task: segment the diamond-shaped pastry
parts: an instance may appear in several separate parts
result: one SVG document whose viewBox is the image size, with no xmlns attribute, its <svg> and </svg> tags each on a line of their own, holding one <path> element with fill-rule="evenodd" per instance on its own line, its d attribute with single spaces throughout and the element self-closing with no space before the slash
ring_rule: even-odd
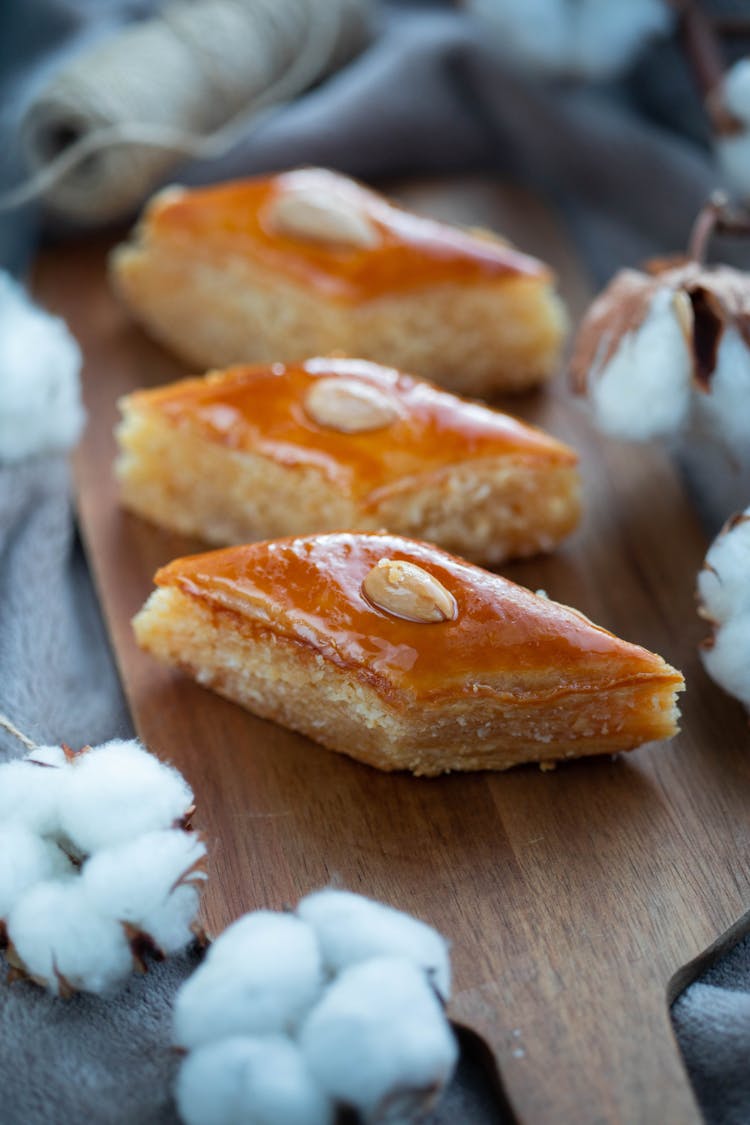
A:
<svg viewBox="0 0 750 1125">
<path fill-rule="evenodd" d="M 130 310 L 154 336 L 201 370 L 241 362 L 296 361 L 334 349 L 416 372 L 460 393 L 487 395 L 522 389 L 546 380 L 557 367 L 567 320 L 549 268 L 490 232 L 465 229 L 416 215 L 346 177 L 324 169 L 311 168 L 193 190 L 169 188 L 153 198 L 131 241 L 116 249 L 112 262 L 113 284 Z"/>
<path fill-rule="evenodd" d="M 489 563 L 551 549 L 577 525 L 580 507 L 577 455 L 568 447 L 539 430 L 489 408 L 462 400 L 429 384 L 364 360 L 312 359 L 303 364 L 242 367 L 130 395 L 121 403 L 124 420 L 118 431 L 121 453 L 117 468 L 124 505 L 159 524 L 219 544 L 345 528 L 387 529 L 434 541 L 466 557 Z"/>
<path fill-rule="evenodd" d="M 676 734 L 676 693 L 684 688 L 683 676 L 657 655 L 612 635 L 575 611 L 456 558 L 431 545 L 388 534 L 359 534 L 347 532 L 258 543 L 176 560 L 156 574 L 156 590 L 133 622 L 139 645 L 257 714 L 297 730 L 328 747 L 385 770 L 410 770 L 421 776 L 455 770 L 504 769 L 525 762 L 551 763 L 561 759 L 622 751 Z"/>
</svg>

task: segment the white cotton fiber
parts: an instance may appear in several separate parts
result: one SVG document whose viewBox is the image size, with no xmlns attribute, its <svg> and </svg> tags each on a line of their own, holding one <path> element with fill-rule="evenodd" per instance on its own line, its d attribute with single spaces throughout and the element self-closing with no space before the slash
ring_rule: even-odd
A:
<svg viewBox="0 0 750 1125">
<path fill-rule="evenodd" d="M 150 755 L 138 742 L 116 740 L 75 754 L 61 747 L 39 746 L 22 759 L 0 766 L 0 922 L 5 920 L 18 967 L 53 991 L 107 991 L 126 978 L 135 965 L 126 926 L 167 955 L 184 948 L 191 941 L 204 873 L 201 864 L 207 849 L 198 835 L 175 826 L 192 805 L 192 791 L 179 773 Z"/>
<path fill-rule="evenodd" d="M 706 555 L 705 566 L 698 576 L 698 593 L 705 615 L 715 624 L 722 624 L 734 617 L 750 612 L 750 507 L 744 513 L 746 518 L 716 538 Z"/>
<path fill-rule="evenodd" d="M 749 124 L 750 124 L 750 59 L 742 58 L 726 71 L 723 82 L 723 99 L 726 107 L 732 115 Z"/>
<path fill-rule="evenodd" d="M 724 178 L 729 189 L 741 199 L 748 200 L 750 196 L 750 130 L 744 130 L 736 133 L 724 134 L 716 138 L 715 145 L 716 153 Z"/>
<path fill-rule="evenodd" d="M 655 292 L 648 314 L 639 329 L 625 334 L 613 356 L 598 375 L 590 381 L 590 394 L 597 421 L 603 431 L 630 440 L 646 440 L 658 436 L 673 435 L 684 425 L 690 408 L 692 368 L 690 353 L 674 307 L 673 292 L 665 288 Z"/>
<path fill-rule="evenodd" d="M 450 962 L 447 942 L 436 930 L 416 918 L 388 906 L 350 892 L 329 889 L 314 893 L 301 900 L 297 909 L 298 915 L 314 929 L 319 941 L 325 966 L 329 971 L 338 972 L 352 964 L 375 957 L 388 955 L 404 957 L 426 972 L 430 980 L 445 1002 L 450 998 Z"/>
<path fill-rule="evenodd" d="M 109 991 L 132 970 L 132 955 L 122 927 L 118 922 L 102 917 L 91 910 L 78 880 L 61 882 L 42 882 L 26 893 L 10 913 L 7 925 L 9 937 L 30 976 L 42 979 L 53 992 L 65 992 L 65 987 L 99 993 Z"/>
<path fill-rule="evenodd" d="M 590 80 L 606 79 L 618 74 L 630 64 L 647 41 L 655 36 L 667 33 L 674 20 L 674 13 L 663 0 L 557 0 L 466 0 L 469 10 L 484 21 L 489 39 L 524 71 L 547 76 L 573 76 Z"/>
<path fill-rule="evenodd" d="M 41 746 L 36 746 L 25 756 L 24 760 L 44 766 L 62 768 L 66 768 L 69 763 L 69 758 L 62 746 L 56 745 L 43 745 Z"/>
<path fill-rule="evenodd" d="M 155 758 L 135 740 L 127 741 L 113 740 L 86 752 L 75 759 L 67 774 L 64 800 L 61 811 L 61 828 L 65 835 L 85 854 L 132 839 L 140 834 L 170 827 L 183 816 L 193 801 L 192 790 L 176 770 Z"/>
<path fill-rule="evenodd" d="M 66 855 L 54 844 L 41 838 L 20 824 L 4 823 L 0 828 L 0 920 L 5 920 L 12 909 L 29 889 L 38 883 L 52 879 L 60 879 L 74 875 L 75 868 Z"/>
<path fill-rule="evenodd" d="M 51 316 L 32 304 L 21 287 L 5 272 L 0 270 L 0 461 L 15 462 L 27 457 L 70 448 L 75 444 L 82 430 L 85 418 L 80 395 L 79 375 L 81 364 L 80 350 L 62 320 Z"/>
<path fill-rule="evenodd" d="M 704 567 L 698 576 L 698 593 L 701 614 L 714 624 L 714 632 L 701 654 L 706 671 L 723 689 L 738 699 L 750 710 L 750 507 L 745 510 L 740 518 L 729 523 L 712 544 L 707 554 Z"/>
<path fill-rule="evenodd" d="M 337 1121 L 339 1110 L 356 1110 L 363 1125 L 402 1125 L 420 1118 L 439 1096 L 457 1064 L 457 1044 L 434 984 L 448 995 L 450 980 L 447 943 L 435 930 L 408 915 L 350 892 L 327 889 L 301 899 L 296 914 L 261 911 L 242 917 L 212 944 L 203 964 L 179 990 L 175 1001 L 174 1038 L 177 1045 L 188 1050 L 178 1081 L 177 1104 L 185 1125 L 286 1125 Z"/>
<path fill-rule="evenodd" d="M 144 834 L 131 841 L 98 852 L 84 863 L 81 879 L 85 895 L 92 908 L 101 914 L 135 926 L 147 934 L 166 955 L 186 947 L 192 936 L 190 927 L 197 912 L 200 896 L 194 883 L 206 877 L 199 872 L 193 873 L 187 885 L 178 885 L 183 876 L 206 855 L 206 847 L 197 835 L 176 829 Z"/>
<path fill-rule="evenodd" d="M 176 888 L 164 902 L 145 917 L 140 927 L 163 954 L 170 955 L 184 949 L 194 938 L 193 924 L 196 919 L 200 903 L 200 882 L 192 881 Z"/>
<path fill-rule="evenodd" d="M 204 963 L 183 986 L 177 994 L 174 1017 L 175 1042 L 180 1046 L 193 1048 L 222 1037 L 240 1034 L 285 1033 L 291 1031 L 320 996 L 323 980 L 320 951 L 313 929 L 292 915 L 261 911 L 244 917 L 227 929 L 211 947 Z"/>
<path fill-rule="evenodd" d="M 710 393 L 695 395 L 696 414 L 713 437 L 731 453 L 732 457 L 743 463 L 750 464 L 750 350 L 736 327 L 729 325 L 723 333 L 717 356 L 717 363 L 710 382 Z"/>
<path fill-rule="evenodd" d="M 562 0 L 569 15 L 569 32 L 572 72 L 591 80 L 602 80 L 616 76 L 631 65 L 646 43 L 654 38 L 668 33 L 674 21 L 674 12 L 664 0 L 589 0 L 579 0 L 572 6 L 568 0 Z"/>
<path fill-rule="evenodd" d="M 716 631 L 712 646 L 702 651 L 701 655 L 707 672 L 722 688 L 742 702 L 746 708 L 750 710 L 750 614 L 747 613 L 729 621 Z"/>
<path fill-rule="evenodd" d="M 742 198 L 750 198 L 750 59 L 744 58 L 735 63 L 725 74 L 721 93 L 724 105 L 731 115 L 744 124 L 748 128 L 716 136 L 717 155 L 729 187 Z"/>
<path fill-rule="evenodd" d="M 313 1080 L 298 1048 L 288 1039 L 274 1036 L 262 1039 L 240 1037 L 230 1038 L 194 1051 L 184 1060 L 177 1081 L 176 1096 L 179 1113 L 185 1125 L 332 1125 L 333 1109 L 329 1100 Z"/>
<path fill-rule="evenodd" d="M 350 967 L 334 980 L 301 1028 L 299 1044 L 314 1076 L 330 1096 L 355 1107 L 369 1120 L 376 1120 L 380 1111 L 397 1100 L 404 1114 L 396 1120 L 407 1120 L 419 1105 L 449 1080 L 457 1060 L 457 1044 L 442 1009 L 424 974 L 406 959 L 379 958 Z"/>
<path fill-rule="evenodd" d="M 468 10 L 484 21 L 486 29 L 503 52 L 515 58 L 520 67 L 545 75 L 558 73 L 568 67 L 568 24 L 565 7 L 559 0 L 529 0 L 521 6 L 514 0 L 468 0 Z"/>
<path fill-rule="evenodd" d="M 65 780 L 65 768 L 36 764 L 23 758 L 0 765 L 0 823 L 12 822 L 21 824 L 42 835 L 51 835 L 57 833 L 59 826 L 60 812 Z"/>
</svg>

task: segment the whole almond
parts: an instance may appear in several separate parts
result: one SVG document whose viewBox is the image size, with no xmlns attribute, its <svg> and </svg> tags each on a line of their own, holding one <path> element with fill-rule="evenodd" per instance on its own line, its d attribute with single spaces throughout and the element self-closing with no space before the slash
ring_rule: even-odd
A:
<svg viewBox="0 0 750 1125">
<path fill-rule="evenodd" d="M 278 235 L 354 249 L 367 249 L 376 245 L 380 240 L 377 229 L 364 212 L 351 202 L 332 193 L 309 190 L 288 191 L 276 197 L 272 202 L 267 212 L 268 224 Z"/>
<path fill-rule="evenodd" d="M 392 425 L 399 413 L 389 398 L 376 387 L 343 377 L 334 376 L 316 379 L 305 398 L 305 408 L 309 416 L 319 425 L 325 428 L 352 434 L 377 430 Z"/>
<path fill-rule="evenodd" d="M 365 595 L 372 604 L 400 618 L 419 623 L 436 623 L 454 619 L 457 614 L 457 605 L 454 597 L 434 576 L 415 564 L 402 560 L 381 559 L 367 574 L 362 585 Z"/>
<path fill-rule="evenodd" d="M 152 196 L 150 202 L 151 207 L 157 210 L 161 210 L 178 202 L 187 194 L 187 189 L 182 185 L 173 183 L 166 185 Z"/>
</svg>

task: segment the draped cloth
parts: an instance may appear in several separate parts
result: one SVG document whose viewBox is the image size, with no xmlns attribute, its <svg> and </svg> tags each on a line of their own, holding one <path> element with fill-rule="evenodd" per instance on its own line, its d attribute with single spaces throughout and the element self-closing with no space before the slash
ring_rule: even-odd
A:
<svg viewBox="0 0 750 1125">
<path fill-rule="evenodd" d="M 482 170 L 529 186 L 562 212 L 595 281 L 601 284 L 618 266 L 683 247 L 692 218 L 717 179 L 710 153 L 702 141 L 699 109 L 677 53 L 667 45 L 650 50 L 629 83 L 597 88 L 537 85 L 498 56 L 466 12 L 441 3 L 392 3 L 383 7 L 377 36 L 363 55 L 268 120 L 217 161 L 186 163 L 168 178 L 192 184 L 311 162 L 366 177 Z M 95 742 L 132 731 L 74 524 L 68 467 L 59 455 L 0 468 L 0 707 L 37 741 Z M 176 1061 L 169 1047 L 169 1014 L 174 990 L 196 962 L 190 953 L 135 979 L 114 1002 L 86 996 L 64 1003 L 27 984 L 0 988 L 0 1114 L 4 1125 L 49 1125 L 76 1120 L 123 1125 L 163 1125 L 176 1119 L 170 1091 Z M 0 8 L 0 191 L 21 176 L 16 127 L 25 101 L 58 62 L 119 25 L 156 7 L 151 0 L 30 0 Z M 725 1125 L 750 1121 L 750 945 L 743 943 L 677 1000 L 673 1014 L 681 1045 L 708 1122 Z M 498 1120 L 467 1061 L 433 1122 Z M 37 212 L 27 207 L 23 213 L 0 218 L 0 263 L 20 271 L 30 259 L 41 229 Z M 22 749 L 1 736 L 0 758 L 17 755 Z M 706 520 L 714 527 L 727 513 L 709 510 Z"/>
</svg>

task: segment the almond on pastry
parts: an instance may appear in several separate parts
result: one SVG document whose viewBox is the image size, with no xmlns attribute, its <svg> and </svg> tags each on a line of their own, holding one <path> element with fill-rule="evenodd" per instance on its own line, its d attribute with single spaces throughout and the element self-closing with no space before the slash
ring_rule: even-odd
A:
<svg viewBox="0 0 750 1125">
<path fill-rule="evenodd" d="M 310 168 L 195 190 L 167 189 L 153 198 L 131 241 L 117 248 L 112 259 L 112 282 L 132 314 L 156 337 L 188 361 L 205 369 L 241 362 L 295 361 L 335 349 L 417 372 L 459 392 L 484 395 L 524 389 L 547 380 L 557 366 L 567 320 L 549 268 L 490 233 L 466 230 L 411 213 L 343 175 L 322 169 Z"/>
<path fill-rule="evenodd" d="M 429 384 L 364 360 L 317 358 L 298 365 L 243 366 L 131 395 L 122 401 L 123 421 L 117 433 L 121 451 L 117 466 L 124 506 L 162 525 L 219 544 L 353 527 L 365 530 L 388 529 L 431 540 L 471 559 L 490 563 L 551 549 L 577 525 L 580 511 L 579 478 L 575 452 L 539 430 L 489 408 L 462 400 Z"/>
<path fill-rule="evenodd" d="M 133 621 L 137 640 L 144 649 L 255 713 L 303 733 L 326 746 L 384 770 L 409 770 L 427 776 L 454 770 L 503 769 L 525 762 L 550 763 L 562 758 L 615 753 L 676 734 L 676 695 L 684 686 L 683 676 L 653 653 L 617 638 L 579 613 L 460 560 L 431 545 L 388 534 L 336 533 L 241 546 L 176 560 L 156 573 L 157 589 Z"/>
</svg>

